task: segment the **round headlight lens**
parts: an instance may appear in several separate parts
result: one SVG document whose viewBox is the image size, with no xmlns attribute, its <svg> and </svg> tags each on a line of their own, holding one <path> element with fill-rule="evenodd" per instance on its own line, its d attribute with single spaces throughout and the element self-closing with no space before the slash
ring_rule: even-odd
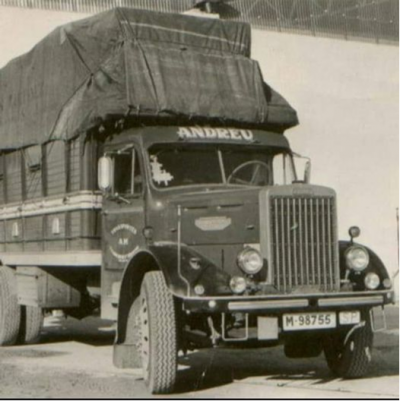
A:
<svg viewBox="0 0 400 401">
<path fill-rule="evenodd" d="M 364 282 L 367 289 L 374 290 L 380 285 L 380 280 L 379 276 L 375 273 L 368 273 L 365 277 Z"/>
<path fill-rule="evenodd" d="M 231 278 L 230 283 L 230 287 L 232 291 L 236 294 L 241 294 L 246 290 L 247 284 L 245 278 L 239 276 L 235 276 Z"/>
<path fill-rule="evenodd" d="M 368 266 L 369 262 L 369 256 L 368 251 L 364 248 L 360 246 L 354 246 L 350 248 L 349 248 L 346 253 L 346 263 L 349 268 L 357 271 L 361 271 L 363 270 Z"/>
<path fill-rule="evenodd" d="M 194 287 L 194 292 L 195 290 L 196 295 L 203 295 L 205 293 L 205 289 L 203 285 L 199 284 Z"/>
<path fill-rule="evenodd" d="M 386 289 L 390 289 L 392 287 L 392 283 L 390 279 L 391 278 L 387 278 L 383 280 L 383 285 Z"/>
<path fill-rule="evenodd" d="M 238 255 L 238 264 L 241 269 L 247 274 L 252 275 L 256 274 L 262 269 L 263 265 L 263 260 L 259 252 L 252 248 L 246 248 Z"/>
</svg>

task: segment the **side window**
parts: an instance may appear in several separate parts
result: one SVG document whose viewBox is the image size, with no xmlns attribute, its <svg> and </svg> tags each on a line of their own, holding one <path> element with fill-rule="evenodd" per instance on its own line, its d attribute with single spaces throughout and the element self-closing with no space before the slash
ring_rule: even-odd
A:
<svg viewBox="0 0 400 401">
<path fill-rule="evenodd" d="M 129 195 L 134 195 L 142 193 L 143 187 L 143 183 L 141 170 L 137 151 L 134 149 L 125 151 L 114 156 L 114 179 L 113 192 L 115 193 Z"/>
</svg>

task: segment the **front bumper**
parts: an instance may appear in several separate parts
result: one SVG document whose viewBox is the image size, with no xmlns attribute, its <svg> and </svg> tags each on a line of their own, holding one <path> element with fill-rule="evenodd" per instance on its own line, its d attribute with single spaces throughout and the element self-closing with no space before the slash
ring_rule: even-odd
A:
<svg viewBox="0 0 400 401">
<path fill-rule="evenodd" d="M 350 307 L 361 307 L 366 308 L 370 307 L 381 306 L 395 302 L 394 290 L 385 290 L 383 291 L 346 292 L 323 294 L 295 294 L 264 296 L 235 296 L 213 297 L 188 297 L 182 298 L 184 309 L 191 312 L 198 313 L 235 313 L 239 312 L 253 314 L 263 314 L 296 311 L 344 310 Z"/>
</svg>

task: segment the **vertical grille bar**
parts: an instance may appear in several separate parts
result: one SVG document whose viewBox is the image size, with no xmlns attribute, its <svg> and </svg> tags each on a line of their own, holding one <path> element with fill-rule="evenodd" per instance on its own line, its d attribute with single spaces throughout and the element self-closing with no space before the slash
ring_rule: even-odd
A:
<svg viewBox="0 0 400 401">
<path fill-rule="evenodd" d="M 275 227 L 274 233 L 275 231 L 275 248 L 274 246 L 275 252 L 275 271 L 274 273 L 277 279 L 277 287 L 279 291 L 281 288 L 281 278 L 280 280 L 281 272 L 281 268 L 279 246 L 279 238 L 278 217 L 279 216 L 278 209 L 278 201 L 275 197 L 274 202 L 274 218 L 273 222 Z"/>
<path fill-rule="evenodd" d="M 321 215 L 322 229 L 321 238 L 322 242 L 321 246 L 322 256 L 322 264 L 321 268 L 322 268 L 324 287 L 324 291 L 327 291 L 328 287 L 328 282 L 327 284 L 328 278 L 326 260 L 326 234 L 325 213 L 325 199 L 321 199 L 321 208 L 322 206 Z"/>
<path fill-rule="evenodd" d="M 317 258 L 316 256 L 317 263 L 317 267 L 318 285 L 322 284 L 320 268 L 321 264 L 320 245 L 320 217 L 320 209 L 319 200 L 318 197 L 315 201 L 316 205 L 316 240 L 316 252 Z"/>
<path fill-rule="evenodd" d="M 334 245 L 332 242 L 332 232 L 331 234 L 332 226 L 332 222 L 331 218 L 332 208 L 331 200 L 329 199 L 327 200 L 328 204 L 327 223 L 328 227 L 327 231 L 328 251 L 328 261 L 330 280 L 331 290 L 334 290 L 335 288 L 333 269 L 333 264 L 334 264 L 332 256 L 332 248 Z"/>
<path fill-rule="evenodd" d="M 285 234 L 284 213 L 284 200 L 282 197 L 280 200 L 281 225 L 280 228 L 282 235 L 282 261 L 283 273 L 282 271 L 283 277 L 283 290 L 286 294 L 287 279 L 286 278 L 286 249 Z"/>
<path fill-rule="evenodd" d="M 292 261 L 291 254 L 292 256 L 291 243 L 291 233 L 290 210 L 290 199 L 287 199 L 283 202 L 287 205 L 285 205 L 286 213 L 286 217 L 287 239 L 288 261 L 288 268 L 289 278 L 288 283 L 289 289 L 292 288 L 293 284 L 292 269 Z M 295 275 L 294 274 L 296 284 L 297 286 L 297 279 Z"/>
<path fill-rule="evenodd" d="M 294 257 L 293 260 L 295 272 L 297 278 L 296 281 L 296 286 L 297 284 L 297 280 L 299 275 L 298 264 L 298 249 L 302 247 L 300 246 L 299 248 L 298 243 L 298 230 L 294 228 L 293 233 L 294 231 L 293 238 L 293 253 Z M 296 210 L 296 199 L 293 199 L 292 206 L 292 213 L 294 225 L 293 227 L 297 226 L 299 225 L 298 220 L 298 216 Z M 304 283 L 303 282 L 303 277 L 302 270 L 300 270 L 300 284 Z"/>
</svg>

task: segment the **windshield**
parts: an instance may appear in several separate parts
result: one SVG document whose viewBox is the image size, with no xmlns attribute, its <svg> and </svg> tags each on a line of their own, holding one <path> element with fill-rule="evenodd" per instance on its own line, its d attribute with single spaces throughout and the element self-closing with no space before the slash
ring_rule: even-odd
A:
<svg viewBox="0 0 400 401">
<path fill-rule="evenodd" d="M 262 186 L 280 184 L 282 172 L 287 175 L 286 170 L 291 170 L 293 174 L 291 159 L 287 153 L 276 153 L 280 150 L 264 147 L 249 147 L 226 145 L 222 145 L 218 147 L 198 144 L 162 144 L 150 146 L 149 155 L 151 174 L 154 185 L 158 188 L 168 188 L 181 186 L 198 185 L 253 186 Z M 283 164 L 276 159 L 284 159 Z M 289 157 L 291 162 L 286 162 Z"/>
</svg>

